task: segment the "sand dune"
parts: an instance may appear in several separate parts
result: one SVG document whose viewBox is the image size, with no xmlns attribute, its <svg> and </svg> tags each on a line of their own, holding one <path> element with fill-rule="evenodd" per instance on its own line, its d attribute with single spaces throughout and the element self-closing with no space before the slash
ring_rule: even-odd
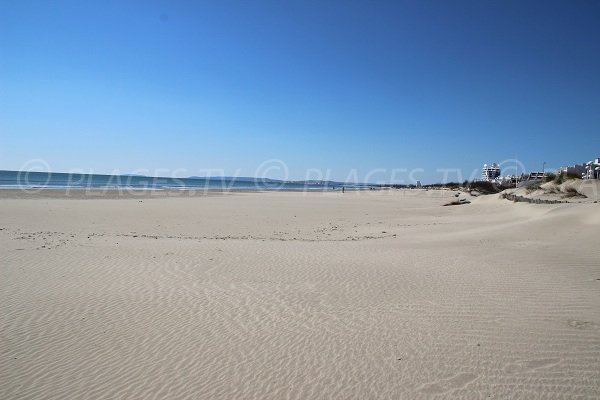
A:
<svg viewBox="0 0 600 400">
<path fill-rule="evenodd" d="M 72 199 L 40 195 L 23 200 L 12 194 L 0 200 L 0 256 L 2 260 L 0 399 L 277 399 L 502 398 L 599 398 L 600 390 L 600 204 L 539 205 L 509 202 L 494 196 L 480 197 L 461 207 L 442 207 L 453 195 L 443 191 L 380 191 L 355 193 L 243 193 L 203 196 Z"/>
</svg>

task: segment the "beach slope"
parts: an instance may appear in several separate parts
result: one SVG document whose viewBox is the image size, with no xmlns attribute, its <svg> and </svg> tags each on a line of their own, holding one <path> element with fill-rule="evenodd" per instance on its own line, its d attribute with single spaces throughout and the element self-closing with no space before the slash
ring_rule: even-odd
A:
<svg viewBox="0 0 600 400">
<path fill-rule="evenodd" d="M 41 193 L 20 200 L 17 194 L 0 198 L 1 328 L 0 399 L 307 399 L 311 398 L 370 399 L 451 397 L 456 398 L 598 398 L 600 388 L 600 204 L 541 205 L 509 202 L 495 195 L 479 197 L 466 206 L 442 207 L 453 198 L 453 192 L 415 190 L 332 193 L 240 193 L 203 196 L 79 196 L 75 199 Z"/>
</svg>

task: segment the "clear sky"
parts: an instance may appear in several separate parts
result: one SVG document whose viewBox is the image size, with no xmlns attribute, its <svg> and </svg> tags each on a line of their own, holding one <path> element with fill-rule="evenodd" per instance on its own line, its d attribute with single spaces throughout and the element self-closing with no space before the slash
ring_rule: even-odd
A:
<svg viewBox="0 0 600 400">
<path fill-rule="evenodd" d="M 266 160 L 280 159 L 287 165 L 289 179 L 304 179 L 309 169 L 321 170 L 324 178 L 343 180 L 354 170 L 360 181 L 377 168 L 368 178 L 372 181 L 390 180 L 393 170 L 423 168 L 414 176 L 425 181 L 440 181 L 439 169 L 458 168 L 466 179 L 484 163 L 518 157 L 527 170 L 555 167 L 600 157 L 600 1 L 277 1 L 44 1 L 0 1 L 0 169 L 20 169 L 33 159 L 42 159 L 54 171 L 80 170 L 98 173 L 147 171 L 150 175 L 205 175 L 208 169 L 222 170 L 225 175 L 253 175 Z M 407 181 L 408 175 L 396 172 L 392 179 Z M 280 171 L 272 167 L 270 177 L 279 178 Z"/>
</svg>

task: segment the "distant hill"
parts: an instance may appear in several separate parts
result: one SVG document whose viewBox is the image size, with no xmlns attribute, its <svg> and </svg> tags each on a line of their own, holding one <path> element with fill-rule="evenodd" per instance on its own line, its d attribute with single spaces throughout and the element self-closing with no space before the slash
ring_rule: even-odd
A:
<svg viewBox="0 0 600 400">
<path fill-rule="evenodd" d="M 289 183 L 301 185 L 311 185 L 334 186 L 363 187 L 361 186 L 371 186 L 374 184 L 364 183 L 353 183 L 323 180 L 299 180 L 295 181 L 289 180 L 288 181 L 266 178 L 231 176 L 212 176 L 208 177 L 196 176 L 191 176 L 185 179 L 205 180 L 216 181 L 224 181 L 251 182 L 285 183 Z"/>
<path fill-rule="evenodd" d="M 294 183 L 301 184 L 322 185 L 336 186 L 347 185 L 352 185 L 347 183 L 331 181 L 317 180 L 303 180 L 301 181 L 291 181 Z"/>
<path fill-rule="evenodd" d="M 233 180 L 243 182 L 257 182 L 255 181 L 267 182 L 280 183 L 285 181 L 280 180 L 265 178 L 246 177 L 232 176 L 213 176 L 207 177 L 195 176 L 191 176 L 186 179 L 207 180 L 216 180 L 220 181 L 225 180 Z"/>
</svg>

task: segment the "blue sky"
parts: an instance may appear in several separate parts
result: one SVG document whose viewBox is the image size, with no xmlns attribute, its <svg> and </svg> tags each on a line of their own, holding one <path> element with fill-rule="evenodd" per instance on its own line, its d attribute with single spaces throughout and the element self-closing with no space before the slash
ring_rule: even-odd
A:
<svg viewBox="0 0 600 400">
<path fill-rule="evenodd" d="M 287 165 L 289 179 L 305 179 L 308 170 L 320 170 L 324 178 L 343 180 L 354 172 L 360 181 L 375 169 L 386 170 L 370 174 L 370 181 L 408 180 L 408 170 L 422 168 L 412 175 L 424 181 L 439 181 L 442 169 L 457 168 L 466 179 L 485 162 L 502 161 L 517 156 L 528 170 L 540 169 L 544 160 L 549 168 L 600 157 L 600 1 L 440 1 L 347 1 L 81 2 L 2 1 L 0 7 L 0 169 L 20 169 L 33 159 L 43 160 L 53 171 L 132 172 L 177 176 L 200 175 L 211 169 L 230 175 L 253 175 L 266 160 L 280 159 Z M 273 167 L 271 177 L 284 177 Z"/>
</svg>

